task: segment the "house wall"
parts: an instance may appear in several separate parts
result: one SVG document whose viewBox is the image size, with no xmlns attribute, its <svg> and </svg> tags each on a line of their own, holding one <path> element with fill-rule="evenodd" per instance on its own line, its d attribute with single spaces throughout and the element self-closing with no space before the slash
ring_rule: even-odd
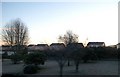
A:
<svg viewBox="0 0 120 77">
<path fill-rule="evenodd" d="M 117 49 L 119 49 L 120 48 L 120 44 L 117 44 Z"/>
<path fill-rule="evenodd" d="M 41 46 L 33 45 L 35 46 L 30 46 L 28 47 L 28 51 L 39 50 L 39 51 L 48 50 L 49 48 L 49 46 L 45 45 L 47 46 Z"/>
<path fill-rule="evenodd" d="M 86 46 L 89 47 L 105 47 L 105 46 L 104 42 L 103 44 L 98 44 L 100 43 L 96 44 L 90 44 Z"/>
<path fill-rule="evenodd" d="M 51 45 L 50 48 L 50 50 L 61 50 L 65 49 L 65 46 L 63 45 Z"/>
</svg>

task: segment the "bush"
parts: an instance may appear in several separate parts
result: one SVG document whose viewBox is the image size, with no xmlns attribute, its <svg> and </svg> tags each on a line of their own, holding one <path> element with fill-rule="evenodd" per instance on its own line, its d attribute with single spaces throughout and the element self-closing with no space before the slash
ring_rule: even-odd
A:
<svg viewBox="0 0 120 77">
<path fill-rule="evenodd" d="M 106 56 L 109 58 L 118 58 L 118 54 L 117 49 L 118 48 L 106 47 Z"/>
<path fill-rule="evenodd" d="M 33 74 L 37 73 L 38 68 L 34 65 L 28 65 L 24 68 L 23 72 L 24 70 L 24 74 Z"/>
<path fill-rule="evenodd" d="M 2 54 L 2 59 L 6 59 L 9 58 L 8 53 L 6 52 Z"/>
<path fill-rule="evenodd" d="M 95 60 L 99 59 L 98 58 L 93 48 L 85 48 L 84 54 L 85 53 L 83 57 L 82 58 L 83 62 L 86 63 L 89 61 L 87 60 L 93 60 L 91 61 Z"/>
<path fill-rule="evenodd" d="M 99 60 L 106 58 L 107 54 L 106 56 L 106 49 L 103 47 L 98 47 L 96 48 L 97 47 L 93 48 Z"/>
<path fill-rule="evenodd" d="M 12 54 L 10 57 L 11 61 L 15 64 L 17 64 L 21 59 L 22 61 L 22 58 L 20 54 L 14 53 L 16 54 Z"/>
<path fill-rule="evenodd" d="M 25 64 L 32 64 L 36 65 L 41 64 L 43 65 L 46 59 L 46 55 L 45 54 L 40 52 L 35 52 L 37 53 L 31 53 L 26 55 L 24 59 Z"/>
</svg>

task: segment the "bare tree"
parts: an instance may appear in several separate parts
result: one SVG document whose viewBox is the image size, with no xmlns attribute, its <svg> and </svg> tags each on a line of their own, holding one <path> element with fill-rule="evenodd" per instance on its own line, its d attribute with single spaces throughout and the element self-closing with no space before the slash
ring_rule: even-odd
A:
<svg viewBox="0 0 120 77">
<path fill-rule="evenodd" d="M 66 49 L 62 50 L 54 51 L 52 57 L 54 57 L 54 59 L 55 59 L 59 66 L 60 71 L 59 74 L 60 72 L 60 77 L 64 76 L 63 75 L 63 69 L 65 64 L 67 60 L 67 56 L 66 58 L 67 54 L 68 53 L 64 50 Z"/>
<path fill-rule="evenodd" d="M 69 30 L 66 32 L 67 33 L 63 35 L 65 36 L 59 36 L 58 41 L 64 42 L 65 46 L 66 45 L 70 43 L 77 43 L 78 41 L 78 35 L 73 33 L 71 30 Z"/>
<path fill-rule="evenodd" d="M 66 32 L 67 33 L 63 35 L 65 36 L 59 36 L 58 41 L 64 42 L 64 43 L 66 46 L 70 44 L 71 43 L 78 43 L 78 35 L 73 33 L 71 30 L 69 30 Z M 70 66 L 70 56 L 68 54 L 68 66 Z M 68 50 L 70 55 L 71 53 L 71 51 L 69 47 L 67 47 L 67 52 Z"/>
<path fill-rule="evenodd" d="M 20 46 L 22 46 L 28 44 L 28 29 L 25 24 L 20 20 L 22 19 L 17 18 L 19 19 L 16 19 L 10 22 L 3 27 L 2 34 L 2 38 L 3 42 L 7 45 L 10 45 L 11 47 L 16 46 L 16 51 L 20 51 Z"/>
<path fill-rule="evenodd" d="M 72 54 L 72 58 L 75 64 L 75 71 L 78 72 L 79 68 L 80 61 L 82 61 L 82 57 L 83 57 L 85 53 L 84 54 L 85 50 L 84 48 L 77 48 L 73 50 Z"/>
</svg>

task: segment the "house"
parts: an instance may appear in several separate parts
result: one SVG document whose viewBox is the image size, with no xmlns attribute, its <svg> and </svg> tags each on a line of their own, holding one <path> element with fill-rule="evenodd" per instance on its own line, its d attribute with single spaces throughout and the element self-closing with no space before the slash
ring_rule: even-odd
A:
<svg viewBox="0 0 120 77">
<path fill-rule="evenodd" d="M 2 45 L 2 51 L 11 51 L 11 46 L 7 45 Z"/>
<path fill-rule="evenodd" d="M 12 49 L 11 46 L 7 45 L 2 45 L 2 54 L 6 52 L 7 52 L 8 56 L 9 55 L 15 54 L 14 53 Z"/>
<path fill-rule="evenodd" d="M 117 49 L 119 49 L 120 47 L 120 43 L 117 44 Z"/>
<path fill-rule="evenodd" d="M 44 51 L 48 50 L 49 48 L 48 44 L 38 44 L 35 46 L 35 50 Z"/>
<path fill-rule="evenodd" d="M 29 45 L 28 45 L 27 49 L 28 47 L 28 51 L 33 51 L 35 49 L 35 45 L 31 44 Z"/>
<path fill-rule="evenodd" d="M 50 50 L 56 51 L 63 50 L 65 49 L 65 45 L 62 43 L 52 43 L 50 46 Z"/>
<path fill-rule="evenodd" d="M 26 49 L 27 49 L 27 45 L 15 45 L 13 46 L 12 47 L 12 51 L 21 52 Z"/>
<path fill-rule="evenodd" d="M 29 45 L 28 47 L 28 51 L 34 51 L 35 50 L 40 51 L 44 51 L 49 49 L 49 46 L 46 44 L 38 44 L 36 45 Z"/>
<path fill-rule="evenodd" d="M 83 43 L 71 43 L 67 45 L 67 51 L 72 52 L 72 51 L 76 51 L 76 50 L 84 48 L 84 47 Z"/>
<path fill-rule="evenodd" d="M 103 42 L 89 42 L 87 45 L 87 47 L 105 47 L 105 43 Z"/>
<path fill-rule="evenodd" d="M 106 47 L 117 48 L 117 45 L 110 45 Z"/>
<path fill-rule="evenodd" d="M 84 48 L 84 47 L 83 43 L 71 43 L 67 45 L 67 48 L 72 49 L 80 48 Z"/>
</svg>

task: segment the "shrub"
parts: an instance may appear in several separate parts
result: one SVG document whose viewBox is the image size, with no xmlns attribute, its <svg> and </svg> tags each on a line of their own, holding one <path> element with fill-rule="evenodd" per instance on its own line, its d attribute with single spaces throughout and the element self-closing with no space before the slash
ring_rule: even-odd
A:
<svg viewBox="0 0 120 77">
<path fill-rule="evenodd" d="M 37 73 L 38 68 L 34 65 L 29 65 L 25 66 L 24 70 L 23 68 L 24 74 L 33 74 Z"/>
<path fill-rule="evenodd" d="M 95 49 L 89 48 L 85 48 L 84 52 L 84 56 L 82 58 L 83 62 L 86 63 L 89 61 L 87 60 L 97 60 L 98 58 L 94 50 Z"/>
<path fill-rule="evenodd" d="M 106 56 L 106 51 L 104 47 L 98 47 L 96 48 L 97 47 L 93 48 L 99 60 L 104 59 L 107 55 Z"/>
<path fill-rule="evenodd" d="M 2 58 L 5 59 L 9 58 L 8 57 L 8 53 L 6 52 L 2 54 Z"/>
<path fill-rule="evenodd" d="M 16 54 L 12 54 L 10 57 L 11 61 L 15 64 L 17 64 L 21 59 L 22 61 L 22 58 L 20 54 L 14 53 Z"/>
<path fill-rule="evenodd" d="M 116 48 L 108 47 L 106 47 L 106 51 L 104 52 L 106 52 L 106 56 L 109 58 L 118 58 L 118 53 Z"/>
<path fill-rule="evenodd" d="M 26 55 L 24 59 L 25 64 L 32 64 L 36 65 L 41 64 L 43 65 L 46 59 L 46 55 L 45 54 L 40 52 L 35 52 L 37 53 L 31 53 Z"/>
</svg>

